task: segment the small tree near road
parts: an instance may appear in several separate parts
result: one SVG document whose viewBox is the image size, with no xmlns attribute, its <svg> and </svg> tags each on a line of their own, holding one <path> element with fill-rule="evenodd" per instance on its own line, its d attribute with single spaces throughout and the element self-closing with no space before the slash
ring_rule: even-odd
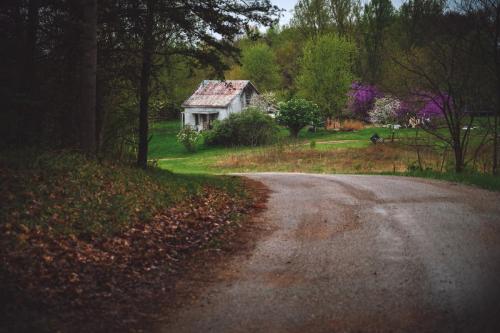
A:
<svg viewBox="0 0 500 333">
<path fill-rule="evenodd" d="M 299 98 L 294 98 L 286 102 L 282 102 L 278 104 L 278 111 L 276 117 L 278 123 L 288 128 L 292 137 L 297 138 L 299 131 L 307 125 L 314 124 L 320 121 L 320 111 L 317 105 L 307 100 Z"/>
</svg>

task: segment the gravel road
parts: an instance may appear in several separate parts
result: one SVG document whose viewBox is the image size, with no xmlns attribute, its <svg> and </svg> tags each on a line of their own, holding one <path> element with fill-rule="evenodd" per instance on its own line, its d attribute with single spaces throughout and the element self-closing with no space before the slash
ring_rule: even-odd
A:
<svg viewBox="0 0 500 333">
<path fill-rule="evenodd" d="M 451 183 L 403 177 L 263 173 L 246 175 L 266 184 L 272 191 L 267 210 L 259 217 L 271 225 L 274 231 L 263 237 L 249 256 L 235 258 L 218 282 L 210 285 L 197 302 L 179 309 L 171 322 L 159 330 L 163 332 L 500 332 L 500 194 Z"/>
</svg>

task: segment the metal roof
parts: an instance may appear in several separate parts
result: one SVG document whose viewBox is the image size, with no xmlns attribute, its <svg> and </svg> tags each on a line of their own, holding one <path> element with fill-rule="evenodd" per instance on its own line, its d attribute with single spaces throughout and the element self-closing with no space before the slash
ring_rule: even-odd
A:
<svg viewBox="0 0 500 333">
<path fill-rule="evenodd" d="M 182 105 L 182 107 L 207 107 L 222 108 L 228 106 L 235 97 L 240 95 L 249 84 L 258 94 L 258 92 L 249 80 L 228 80 L 224 81 L 212 80 L 204 80 L 197 89 Z"/>
</svg>

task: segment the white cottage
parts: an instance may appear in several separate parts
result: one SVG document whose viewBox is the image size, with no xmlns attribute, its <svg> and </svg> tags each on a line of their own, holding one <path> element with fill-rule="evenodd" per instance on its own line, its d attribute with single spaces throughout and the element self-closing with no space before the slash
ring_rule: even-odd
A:
<svg viewBox="0 0 500 333">
<path fill-rule="evenodd" d="M 214 120 L 221 120 L 226 118 L 232 113 L 240 112 L 254 100 L 260 94 L 251 82 L 247 80 L 228 80 L 224 81 L 210 80 L 204 80 L 197 89 L 182 105 L 184 112 L 182 112 L 182 125 L 188 125 L 193 127 L 200 131 L 201 130 L 209 129 Z"/>
</svg>

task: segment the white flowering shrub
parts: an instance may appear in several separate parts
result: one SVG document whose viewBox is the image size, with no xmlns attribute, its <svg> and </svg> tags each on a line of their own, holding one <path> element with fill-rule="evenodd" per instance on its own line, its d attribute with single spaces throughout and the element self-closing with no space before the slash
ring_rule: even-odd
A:
<svg viewBox="0 0 500 333">
<path fill-rule="evenodd" d="M 196 144 L 201 136 L 199 132 L 198 132 L 190 126 L 186 126 L 181 129 L 177 135 L 177 140 L 185 147 L 187 151 L 192 152 L 196 151 Z"/>
<path fill-rule="evenodd" d="M 277 110 L 278 98 L 275 92 L 264 92 L 263 93 L 259 95 L 255 94 L 252 96 L 250 103 L 251 108 L 252 107 L 256 107 L 266 112 L 267 113 L 275 113 Z"/>
<path fill-rule="evenodd" d="M 391 97 L 385 97 L 376 99 L 373 109 L 368 113 L 370 122 L 374 123 L 383 124 L 391 124 L 396 122 L 398 110 L 401 108 L 401 103 L 398 99 Z"/>
</svg>

